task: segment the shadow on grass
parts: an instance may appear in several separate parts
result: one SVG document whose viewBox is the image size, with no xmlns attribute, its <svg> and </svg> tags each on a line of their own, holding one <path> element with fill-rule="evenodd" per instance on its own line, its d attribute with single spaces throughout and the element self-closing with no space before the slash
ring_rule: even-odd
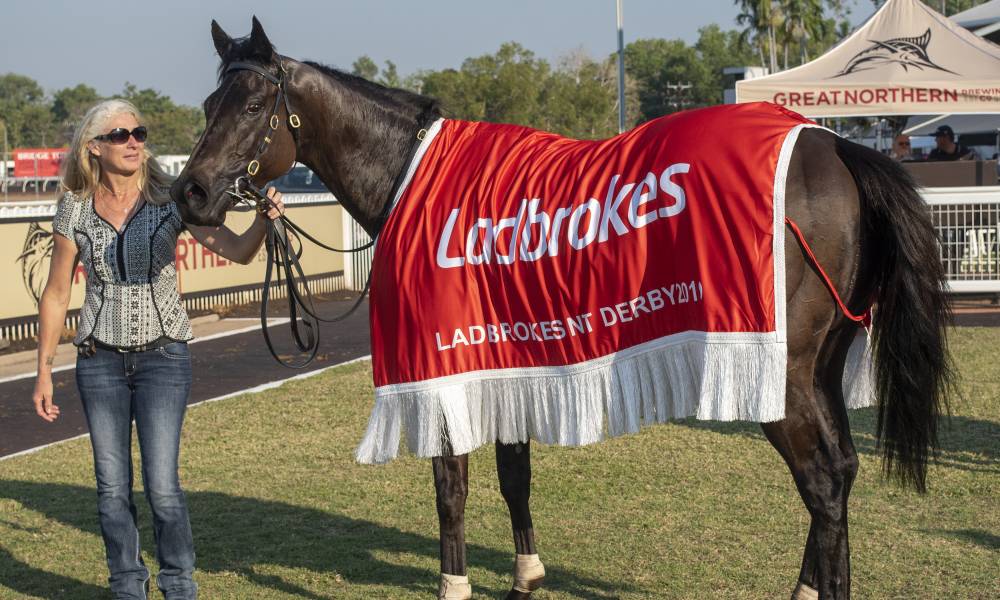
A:
<svg viewBox="0 0 1000 600">
<path fill-rule="evenodd" d="M 438 571 L 404 564 L 415 554 L 438 562 L 438 540 L 376 523 L 289 504 L 212 492 L 188 493 L 199 571 L 234 573 L 259 586 L 303 598 L 322 600 L 338 597 L 338 591 L 319 595 L 279 576 L 262 572 L 268 567 L 336 573 L 349 583 L 385 585 L 434 598 L 437 591 Z M 96 514 L 96 494 L 93 489 L 70 485 L 13 480 L 1 482 L 0 498 L 8 498 L 57 522 L 100 537 Z M 37 569 L 16 559 L 0 542 L 0 584 L 17 592 L 47 598 L 104 598 L 109 592 L 86 583 Z M 545 588 L 564 592 L 581 599 L 602 600 L 618 597 L 625 589 L 554 566 L 548 566 Z M 487 568 L 505 577 L 511 572 L 514 555 L 471 544 L 468 549 L 469 565 Z M 144 549 L 152 552 L 151 525 L 144 498 L 137 496 Z M 476 588 L 477 597 L 491 593 L 485 588 Z"/>
<path fill-rule="evenodd" d="M 930 532 L 973 543 L 988 549 L 995 550 L 1000 550 L 1000 536 L 987 531 L 972 529 L 966 529 L 962 530 L 955 530 L 951 531 L 945 530 L 938 530 Z"/>
<path fill-rule="evenodd" d="M 107 589 L 64 576 L 48 572 L 25 564 L 18 560 L 3 547 L 0 542 L 0 586 L 4 586 L 17 593 L 49 599 L 60 599 L 70 597 L 94 599 L 110 597 L 110 593 Z M 6 578 L 1 574 L 9 574 Z"/>
<path fill-rule="evenodd" d="M 940 452 L 937 461 L 938 465 L 967 471 L 1000 474 L 1000 424 L 990 421 L 953 416 L 941 418 L 939 429 Z M 875 408 L 848 411 L 855 447 L 860 454 L 876 455 L 880 453 L 875 444 Z M 749 438 L 767 443 L 759 424 L 750 422 L 726 422 L 704 421 L 691 418 L 671 423 L 693 429 Z"/>
</svg>

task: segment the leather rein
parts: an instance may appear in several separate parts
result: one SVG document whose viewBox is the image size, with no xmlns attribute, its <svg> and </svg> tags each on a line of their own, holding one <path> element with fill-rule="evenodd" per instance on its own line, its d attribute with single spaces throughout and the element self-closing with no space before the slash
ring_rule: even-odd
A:
<svg viewBox="0 0 1000 600">
<path fill-rule="evenodd" d="M 283 104 L 288 117 L 287 123 L 297 148 L 298 142 L 297 132 L 302 122 L 291 110 L 285 85 L 286 69 L 279 61 L 280 74 L 277 78 L 259 65 L 241 62 L 232 62 L 223 75 L 238 71 L 250 71 L 258 74 L 278 88 L 265 134 L 246 170 L 246 174 L 239 176 L 225 193 L 233 198 L 233 206 L 240 204 L 248 205 L 265 217 L 267 262 L 261 300 L 261 328 L 269 351 L 280 364 L 290 368 L 303 368 L 312 362 L 319 349 L 319 322 L 332 323 L 341 321 L 352 315 L 364 300 L 370 288 L 372 274 L 370 270 L 364 287 L 352 307 L 342 314 L 332 318 L 323 318 L 317 314 L 307 279 L 300 262 L 303 249 L 301 238 L 307 239 L 321 248 L 338 253 L 358 253 L 373 247 L 391 208 L 395 194 L 402 182 L 411 161 L 426 133 L 426 129 L 420 129 L 408 157 L 391 190 L 391 194 L 378 220 L 376 232 L 371 241 L 359 247 L 348 249 L 335 248 L 321 242 L 303 230 L 283 214 L 273 220 L 266 218 L 268 210 L 277 206 L 251 180 L 260 170 L 260 159 L 272 141 L 272 136 L 280 124 L 279 112 Z M 268 329 L 267 316 L 272 281 L 274 277 L 277 269 L 277 281 L 281 281 L 283 272 L 289 307 L 289 323 L 292 336 L 298 351 L 306 355 L 301 361 L 285 360 L 275 351 Z M 293 237 L 298 241 L 298 248 L 294 248 Z"/>
</svg>

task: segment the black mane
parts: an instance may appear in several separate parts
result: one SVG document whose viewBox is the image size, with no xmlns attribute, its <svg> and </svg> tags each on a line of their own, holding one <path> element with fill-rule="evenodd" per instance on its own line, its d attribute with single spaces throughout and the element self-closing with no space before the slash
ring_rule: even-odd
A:
<svg viewBox="0 0 1000 600">
<path fill-rule="evenodd" d="M 399 108 L 409 107 L 415 110 L 416 115 L 422 117 L 441 116 L 441 105 L 436 99 L 399 88 L 390 88 L 366 79 L 314 61 L 302 61 L 302 63 L 314 68 L 337 81 L 349 89 L 358 91 L 363 95 Z M 244 62 L 257 64 L 265 68 L 273 67 L 273 57 L 278 56 L 271 45 L 268 51 L 253 43 L 249 35 L 242 38 L 234 39 L 232 49 L 221 62 L 218 68 L 217 76 L 219 85 L 232 62 Z"/>
<path fill-rule="evenodd" d="M 432 114 L 441 115 L 441 107 L 437 99 L 399 88 L 391 88 L 323 64 L 312 61 L 303 61 L 303 63 L 316 69 L 328 76 L 337 80 L 348 88 L 356 89 L 367 96 L 376 98 L 377 100 L 397 105 L 411 106 L 417 108 L 419 113 L 428 115 Z"/>
</svg>

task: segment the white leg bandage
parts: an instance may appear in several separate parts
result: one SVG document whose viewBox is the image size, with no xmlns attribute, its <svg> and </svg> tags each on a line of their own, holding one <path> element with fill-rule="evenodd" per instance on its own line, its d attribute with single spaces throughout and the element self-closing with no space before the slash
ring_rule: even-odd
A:
<svg viewBox="0 0 1000 600">
<path fill-rule="evenodd" d="M 438 599 L 441 600 L 468 600 L 472 599 L 471 586 L 468 581 L 468 576 L 461 576 L 442 573 Z"/>
<path fill-rule="evenodd" d="M 819 600 L 818 591 L 805 584 L 799 582 L 792 594 L 791 600 Z"/>
<path fill-rule="evenodd" d="M 543 563 L 540 561 L 537 554 L 527 555 L 516 554 L 515 563 L 513 590 L 525 593 L 529 593 L 539 588 L 544 581 L 545 571 Z"/>
</svg>

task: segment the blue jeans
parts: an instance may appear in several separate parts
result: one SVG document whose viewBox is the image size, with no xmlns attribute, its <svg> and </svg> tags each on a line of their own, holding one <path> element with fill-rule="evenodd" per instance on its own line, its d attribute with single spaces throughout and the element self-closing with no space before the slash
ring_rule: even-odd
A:
<svg viewBox="0 0 1000 600">
<path fill-rule="evenodd" d="M 116 599 L 147 599 L 150 575 L 140 555 L 136 510 L 132 492 L 131 427 L 134 418 L 140 448 L 144 489 L 152 511 L 157 556 L 160 566 L 156 584 L 168 600 L 191 600 L 197 597 L 197 586 L 192 578 L 195 556 L 187 505 L 177 477 L 180 433 L 192 380 L 190 358 L 186 342 L 176 342 L 155 350 L 124 353 L 98 348 L 93 356 L 77 358 L 76 379 L 91 435 L 97 484 L 98 510 L 110 574 L 109 583 Z"/>
</svg>

